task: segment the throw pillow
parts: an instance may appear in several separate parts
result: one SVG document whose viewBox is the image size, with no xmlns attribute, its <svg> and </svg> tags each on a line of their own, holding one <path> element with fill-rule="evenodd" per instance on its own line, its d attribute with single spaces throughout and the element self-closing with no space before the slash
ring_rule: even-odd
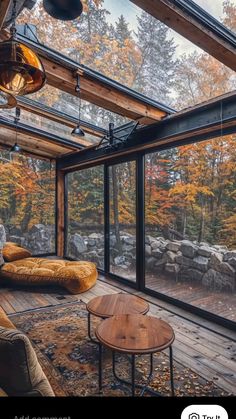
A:
<svg viewBox="0 0 236 419">
<path fill-rule="evenodd" d="M 27 258 L 32 256 L 32 253 L 28 250 L 24 248 L 10 244 L 6 245 L 5 245 L 2 252 L 4 260 L 8 262 L 10 262 L 22 259 Z"/>
</svg>

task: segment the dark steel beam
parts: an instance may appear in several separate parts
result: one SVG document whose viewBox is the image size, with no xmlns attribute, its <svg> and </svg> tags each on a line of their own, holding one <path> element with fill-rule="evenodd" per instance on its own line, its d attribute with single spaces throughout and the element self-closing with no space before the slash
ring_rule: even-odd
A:
<svg viewBox="0 0 236 419">
<path fill-rule="evenodd" d="M 191 0 L 131 0 L 131 2 L 135 4 L 183 36 L 233 70 L 236 71 L 236 35 L 220 22 Z"/>
<path fill-rule="evenodd" d="M 111 160 L 118 156 L 131 154 L 135 152 L 146 151 L 150 151 L 159 147 L 166 148 L 172 146 L 210 139 L 218 136 L 236 133 L 236 93 L 230 95 L 226 95 L 186 111 L 170 116 L 159 122 L 143 128 L 137 129 L 125 143 L 118 145 L 116 150 L 100 148 L 91 150 L 85 149 L 59 160 L 58 167 L 64 170 L 69 170 L 77 166 L 95 162 L 99 162 Z"/>
</svg>

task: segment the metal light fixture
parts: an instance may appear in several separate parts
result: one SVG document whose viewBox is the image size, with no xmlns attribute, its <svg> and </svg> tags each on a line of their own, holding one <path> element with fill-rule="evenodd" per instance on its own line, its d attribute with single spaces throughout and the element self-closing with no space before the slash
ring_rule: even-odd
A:
<svg viewBox="0 0 236 419">
<path fill-rule="evenodd" d="M 16 107 L 17 103 L 17 102 L 16 98 L 12 95 L 1 90 L 0 91 L 0 109 L 8 109 Z"/>
<path fill-rule="evenodd" d="M 16 134 L 15 144 L 11 147 L 10 152 L 13 153 L 11 152 L 15 153 L 19 153 L 21 151 L 21 147 L 17 144 L 18 125 L 18 123 L 20 119 L 20 108 L 17 108 L 16 106 L 15 118 Z"/>
<path fill-rule="evenodd" d="M 83 137 L 85 136 L 85 132 L 81 129 L 80 124 L 81 106 L 80 86 L 79 79 L 79 74 L 77 74 L 77 84 L 75 88 L 75 90 L 78 94 L 79 98 L 79 116 L 78 121 L 79 121 L 76 127 L 72 130 L 71 135 L 74 136 L 78 136 Z"/>
<path fill-rule="evenodd" d="M 56 19 L 62 20 L 64 21 L 73 20 L 80 16 L 82 14 L 83 10 L 83 5 L 81 1 L 79 0 L 43 0 L 43 4 L 44 8 L 49 15 Z"/>
<path fill-rule="evenodd" d="M 21 151 L 21 147 L 16 143 L 11 147 L 10 152 L 14 152 L 17 153 Z"/>
<path fill-rule="evenodd" d="M 16 33 L 16 27 L 15 23 L 16 17 L 16 0 L 14 0 L 13 7 L 13 23 L 10 30 L 11 34 L 11 39 L 0 43 L 0 89 L 5 92 L 12 95 L 24 95 L 35 92 L 42 88 L 45 83 L 46 79 L 45 71 L 42 63 L 38 56 L 29 47 L 15 39 Z"/>
</svg>

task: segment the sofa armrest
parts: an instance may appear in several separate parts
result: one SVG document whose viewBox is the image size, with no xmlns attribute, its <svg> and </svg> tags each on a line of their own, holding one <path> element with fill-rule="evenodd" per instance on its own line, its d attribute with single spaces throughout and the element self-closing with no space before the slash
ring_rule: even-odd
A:
<svg viewBox="0 0 236 419">
<path fill-rule="evenodd" d="M 16 329 L 7 329 L 0 326 L 0 387 L 10 396 L 26 396 L 28 393 L 32 395 L 50 396 L 54 396 L 54 393 L 38 361 L 36 354 L 28 337 L 20 331 Z"/>
</svg>

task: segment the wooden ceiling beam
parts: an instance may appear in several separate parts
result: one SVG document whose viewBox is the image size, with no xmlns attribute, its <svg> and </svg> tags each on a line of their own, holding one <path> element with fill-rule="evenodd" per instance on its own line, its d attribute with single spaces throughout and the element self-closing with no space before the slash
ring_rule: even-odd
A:
<svg viewBox="0 0 236 419">
<path fill-rule="evenodd" d="M 219 22 L 194 3 L 184 0 L 179 1 L 169 0 L 131 0 L 131 2 L 138 6 L 148 13 L 174 30 L 218 60 L 236 72 L 236 36 Z"/>
<path fill-rule="evenodd" d="M 17 141 L 22 148 L 26 151 L 35 154 L 39 155 L 43 155 L 46 157 L 56 158 L 76 151 L 79 147 L 74 147 L 69 144 L 61 143 L 57 142 L 50 136 L 41 132 L 36 130 L 29 127 L 25 128 L 24 124 L 19 124 L 18 128 L 18 132 Z M 15 124 L 1 120 L 0 121 L 0 145 L 3 144 L 12 146 L 15 141 L 15 129 Z M 14 136 L 8 135 L 13 131 Z"/>
<path fill-rule="evenodd" d="M 69 127 L 73 128 L 77 125 L 78 121 L 75 117 L 72 117 L 54 109 L 44 105 L 36 101 L 23 97 L 18 96 L 17 99 L 17 107 L 18 107 L 26 111 L 55 122 Z M 96 137 L 101 138 L 105 135 L 106 131 L 101 129 L 97 128 L 91 124 L 87 124 L 83 121 L 80 121 L 81 128 L 88 134 L 92 135 Z M 80 137 L 79 143 L 85 146 L 88 146 L 92 144 L 91 141 L 81 138 Z M 76 138 L 73 138 L 73 141 L 76 141 Z"/>
<path fill-rule="evenodd" d="M 176 111 L 131 89 L 95 71 L 68 58 L 56 51 L 35 42 L 23 36 L 18 34 L 16 39 L 30 46 L 40 57 L 44 66 L 47 78 L 47 84 L 74 96 L 79 96 L 75 89 L 77 82 L 77 72 L 80 77 L 80 82 L 81 98 L 89 102 L 102 108 L 133 120 L 139 121 L 141 119 L 145 119 L 146 122 L 150 124 L 161 120 L 168 115 Z M 9 35 L 8 31 L 2 31 L 1 36 L 2 40 L 8 39 Z"/>
<path fill-rule="evenodd" d="M 0 3 L 0 32 L 2 28 L 5 21 L 11 4 L 11 0 L 1 0 Z"/>
<path fill-rule="evenodd" d="M 143 117 L 148 118 L 149 122 L 153 123 L 160 120 L 165 117 L 167 113 L 150 104 L 147 104 L 114 88 L 112 88 L 104 82 L 104 83 L 94 80 L 85 73 L 80 71 L 80 78 L 81 98 L 98 106 L 133 120 L 138 120 Z M 59 64 L 39 54 L 42 60 L 46 73 L 47 79 L 47 83 L 52 86 L 68 93 L 72 95 L 77 96 L 75 89 L 76 83 L 76 79 L 74 71 Z"/>
</svg>

